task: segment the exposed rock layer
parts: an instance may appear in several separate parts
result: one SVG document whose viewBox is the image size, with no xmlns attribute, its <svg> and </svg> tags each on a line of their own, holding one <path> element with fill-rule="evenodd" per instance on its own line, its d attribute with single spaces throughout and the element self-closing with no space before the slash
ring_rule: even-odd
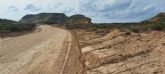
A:
<svg viewBox="0 0 165 74">
<path fill-rule="evenodd" d="M 37 15 L 32 14 L 26 15 L 20 20 L 20 22 L 27 23 L 51 23 L 60 24 L 64 23 L 67 19 L 68 18 L 65 14 L 61 13 L 41 13 L 39 14 L 35 14 Z"/>
<path fill-rule="evenodd" d="M 72 24 L 90 24 L 91 23 L 91 19 L 83 15 L 77 14 L 78 15 L 74 15 L 69 17 L 67 16 L 63 13 L 41 13 L 39 14 L 33 14 L 25 15 L 20 21 L 20 22 L 27 23 L 47 23 L 60 24 L 64 24 L 66 23 L 69 24 L 67 23 Z"/>
</svg>

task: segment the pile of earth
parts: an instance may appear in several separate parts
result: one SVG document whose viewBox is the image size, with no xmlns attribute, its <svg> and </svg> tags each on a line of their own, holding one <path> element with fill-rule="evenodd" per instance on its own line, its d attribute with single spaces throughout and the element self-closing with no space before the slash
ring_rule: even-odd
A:
<svg viewBox="0 0 165 74">
<path fill-rule="evenodd" d="M 165 58 L 164 60 L 165 52 L 165 32 L 163 31 L 153 31 L 141 33 L 130 32 L 126 31 L 122 31 L 118 29 L 112 29 L 114 30 L 110 30 L 109 32 L 102 36 L 98 33 L 94 31 L 88 31 L 88 32 L 84 30 L 76 30 L 77 35 L 79 39 L 80 47 L 81 47 L 82 55 L 85 61 L 86 71 L 87 74 L 164 74 L 165 72 Z"/>
</svg>

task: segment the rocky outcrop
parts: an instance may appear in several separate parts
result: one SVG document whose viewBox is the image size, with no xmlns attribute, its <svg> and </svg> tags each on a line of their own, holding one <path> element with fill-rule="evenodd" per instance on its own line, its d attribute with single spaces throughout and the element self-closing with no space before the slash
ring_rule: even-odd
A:
<svg viewBox="0 0 165 74">
<path fill-rule="evenodd" d="M 24 16 L 20 21 L 20 22 L 25 23 L 41 23 L 56 24 L 69 24 L 76 25 L 74 24 L 79 25 L 82 24 L 80 25 L 84 24 L 82 25 L 86 24 L 90 24 L 91 23 L 91 19 L 83 15 L 79 14 L 68 17 L 63 13 L 40 13 L 38 14 L 29 14 Z"/>
<path fill-rule="evenodd" d="M 85 16 L 80 14 L 75 14 L 77 15 L 73 15 L 69 17 L 67 21 L 70 23 L 75 24 L 79 24 L 84 25 L 91 24 L 91 19 Z"/>
<path fill-rule="evenodd" d="M 29 14 L 24 16 L 20 21 L 20 22 L 27 23 L 49 23 L 58 24 L 62 24 L 66 21 L 68 17 L 63 13 L 41 13 L 37 14 Z"/>
</svg>

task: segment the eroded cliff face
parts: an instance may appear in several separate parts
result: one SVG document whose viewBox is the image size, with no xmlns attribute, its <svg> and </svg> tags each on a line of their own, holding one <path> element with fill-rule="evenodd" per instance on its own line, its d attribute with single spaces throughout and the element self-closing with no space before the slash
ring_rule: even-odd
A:
<svg viewBox="0 0 165 74">
<path fill-rule="evenodd" d="M 40 14 L 35 14 L 25 15 L 20 21 L 20 22 L 27 23 L 51 23 L 58 24 L 62 24 L 66 21 L 68 17 L 63 13 L 38 13 Z"/>
<path fill-rule="evenodd" d="M 91 19 L 85 16 L 80 14 L 74 15 L 69 17 L 67 16 L 63 13 L 41 13 L 37 14 L 33 14 L 25 15 L 20 21 L 20 22 L 27 23 L 46 23 L 50 24 L 48 23 L 53 24 L 67 24 L 78 25 L 91 24 Z"/>
<path fill-rule="evenodd" d="M 86 69 L 86 73 L 89 74 L 164 74 L 165 72 L 165 58 L 164 60 L 165 52 L 165 32 L 163 31 L 153 31 L 147 32 L 135 33 L 131 31 L 122 31 L 118 29 L 114 29 L 112 30 L 103 31 L 99 32 L 98 31 L 80 30 L 76 30 L 80 45 L 82 54 L 85 60 Z"/>
</svg>

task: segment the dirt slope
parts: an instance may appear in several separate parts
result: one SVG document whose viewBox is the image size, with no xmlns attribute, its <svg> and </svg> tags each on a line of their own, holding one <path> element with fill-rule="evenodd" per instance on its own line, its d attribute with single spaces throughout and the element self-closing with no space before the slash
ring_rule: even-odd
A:
<svg viewBox="0 0 165 74">
<path fill-rule="evenodd" d="M 89 74 L 165 74 L 165 58 L 164 60 L 165 54 L 165 32 L 161 31 L 153 31 L 142 33 L 136 33 L 127 31 L 123 31 L 116 29 L 113 30 L 109 30 L 109 31 L 110 32 L 103 36 L 100 36 L 99 33 L 98 33 L 94 31 L 88 31 L 82 30 L 76 31 L 78 35 L 82 53 L 85 60 L 86 69 L 86 73 Z"/>
<path fill-rule="evenodd" d="M 68 55 L 63 55 L 63 57 L 59 58 L 63 51 L 67 52 L 65 53 L 67 54 L 69 49 L 70 49 L 71 43 L 71 34 L 68 32 L 64 30 L 60 29 L 45 25 L 39 27 L 41 31 L 37 31 L 33 33 L 29 33 L 28 35 L 24 35 L 22 36 L 9 38 L 1 39 L 0 59 L 0 74 L 62 74 L 61 70 L 63 69 L 65 61 L 66 61 L 67 56 Z"/>
</svg>

